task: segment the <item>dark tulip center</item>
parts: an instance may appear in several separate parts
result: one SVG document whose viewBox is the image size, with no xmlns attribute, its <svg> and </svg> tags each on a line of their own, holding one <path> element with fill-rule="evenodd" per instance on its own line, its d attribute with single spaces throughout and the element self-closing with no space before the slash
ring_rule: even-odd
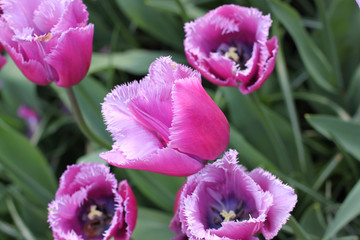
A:
<svg viewBox="0 0 360 240">
<path fill-rule="evenodd" d="M 112 219 L 114 215 L 114 203 L 113 199 L 97 199 L 99 200 L 88 199 L 81 208 L 79 216 L 79 220 L 80 220 L 83 232 L 83 238 L 87 240 L 103 239 L 103 233 L 110 227 Z"/>
<path fill-rule="evenodd" d="M 235 197 L 231 196 L 215 204 L 211 205 L 210 206 L 208 213 L 208 222 L 209 228 L 212 228 L 217 229 L 221 227 L 223 222 L 234 221 L 240 221 L 247 220 L 250 218 L 251 212 L 247 207 L 242 200 L 237 200 Z"/>
<path fill-rule="evenodd" d="M 233 61 L 239 66 L 240 70 L 244 70 L 248 67 L 246 67 L 246 62 L 251 58 L 252 52 L 252 48 L 248 46 L 248 45 L 244 43 L 231 41 L 231 43 L 229 44 L 224 44 L 224 43 L 220 45 L 216 52 L 217 52 Z"/>
</svg>

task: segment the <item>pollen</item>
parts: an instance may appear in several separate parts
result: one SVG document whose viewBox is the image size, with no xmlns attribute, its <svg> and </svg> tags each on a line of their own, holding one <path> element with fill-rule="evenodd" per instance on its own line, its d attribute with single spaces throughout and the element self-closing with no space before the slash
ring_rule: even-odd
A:
<svg viewBox="0 0 360 240">
<path fill-rule="evenodd" d="M 49 33 L 45 35 L 44 38 L 45 42 L 49 41 L 52 37 L 52 35 L 53 34 Z"/>
<path fill-rule="evenodd" d="M 42 41 L 43 37 L 42 36 L 38 36 L 38 35 L 34 33 L 35 39 L 38 41 Z"/>
<path fill-rule="evenodd" d="M 236 215 L 234 211 L 232 210 L 228 212 L 224 210 L 221 210 L 223 211 L 219 214 L 223 217 L 223 222 L 226 222 L 234 220 L 236 217 Z"/>
<path fill-rule="evenodd" d="M 225 53 L 225 56 L 230 59 L 231 59 L 236 62 L 240 61 L 239 60 L 239 56 L 237 52 L 237 48 L 235 47 L 231 47 L 227 50 L 229 51 Z"/>
<path fill-rule="evenodd" d="M 96 217 L 100 217 L 104 214 L 101 211 L 97 210 L 97 206 L 95 205 L 91 205 L 90 207 L 90 211 L 88 215 L 88 217 L 90 220 L 94 220 Z"/>
<path fill-rule="evenodd" d="M 170 62 L 170 64 L 175 70 L 177 66 L 176 65 L 174 62 Z"/>
</svg>

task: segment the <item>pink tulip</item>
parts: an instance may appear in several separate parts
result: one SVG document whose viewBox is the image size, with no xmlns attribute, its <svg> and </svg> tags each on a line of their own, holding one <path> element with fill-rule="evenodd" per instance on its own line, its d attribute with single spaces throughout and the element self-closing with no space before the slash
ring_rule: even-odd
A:
<svg viewBox="0 0 360 240">
<path fill-rule="evenodd" d="M 172 61 L 170 57 L 162 57 L 150 65 L 149 73 L 143 80 L 117 86 L 112 92 L 107 95 L 102 106 L 102 111 L 108 130 L 112 135 L 115 141 L 111 151 L 100 154 L 102 158 L 112 165 L 124 168 L 136 169 L 176 176 L 188 176 L 200 170 L 206 161 L 216 159 L 227 147 L 229 140 L 229 126 L 227 120 L 222 112 L 212 100 L 201 85 L 201 77 L 199 73 Z"/>
<path fill-rule="evenodd" d="M 28 129 L 28 136 L 31 137 L 35 132 L 39 124 L 40 120 L 40 118 L 36 111 L 24 105 L 19 106 L 19 107 L 17 111 L 17 115 L 23 119 L 24 119 Z"/>
<path fill-rule="evenodd" d="M 216 240 L 249 239 L 253 240 L 258 239 L 255 235 L 261 233 L 267 240 L 275 237 L 281 228 L 286 222 L 297 201 L 297 196 L 292 188 L 284 184 L 278 179 L 270 173 L 260 168 L 254 170 L 248 173 L 245 168 L 237 163 L 237 153 L 234 149 L 225 153 L 224 157 L 206 166 L 197 173 L 189 177 L 178 193 L 175 208 L 175 215 L 170 225 L 171 230 L 176 234 L 175 240 Z"/>
<path fill-rule="evenodd" d="M 64 87 L 70 87 L 79 83 L 86 75 L 91 61 L 94 26 L 88 23 L 88 13 L 85 6 L 81 0 L 8 0 L 6 1 L 1 1 L 0 30 L 0 42 L 25 76 L 31 81 L 39 85 L 47 85 L 54 81 L 57 86 Z"/>
<path fill-rule="evenodd" d="M 55 240 L 82 240 L 86 239 L 99 240 L 107 240 L 111 238 L 115 240 L 129 240 L 136 225 L 137 211 L 137 206 L 135 196 L 125 179 L 118 184 L 113 174 L 110 173 L 110 168 L 101 163 L 87 163 L 69 166 L 60 178 L 60 185 L 55 198 L 49 205 L 49 210 L 48 221 L 53 232 L 53 236 Z"/>
<path fill-rule="evenodd" d="M 248 8 L 235 5 L 224 5 L 209 12 L 204 16 L 197 19 L 185 25 L 186 38 L 184 42 L 185 52 L 189 63 L 196 69 L 206 78 L 215 84 L 225 86 L 236 86 L 243 94 L 247 94 L 261 87 L 264 82 L 269 76 L 274 68 L 276 56 L 278 48 L 278 41 L 276 37 L 268 40 L 269 29 L 272 22 L 269 15 L 263 16 L 261 12 L 254 8 Z"/>
</svg>

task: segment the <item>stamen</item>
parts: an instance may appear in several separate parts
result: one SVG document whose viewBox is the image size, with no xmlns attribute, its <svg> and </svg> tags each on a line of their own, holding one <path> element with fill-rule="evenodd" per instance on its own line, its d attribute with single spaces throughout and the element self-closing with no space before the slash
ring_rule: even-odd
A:
<svg viewBox="0 0 360 240">
<path fill-rule="evenodd" d="M 176 64 L 174 62 L 170 62 L 170 64 L 175 70 L 176 68 Z"/>
<path fill-rule="evenodd" d="M 52 34 L 50 33 L 49 33 L 45 35 L 44 38 L 45 42 L 47 42 L 52 38 Z"/>
<path fill-rule="evenodd" d="M 225 53 L 225 56 L 230 59 L 236 62 L 238 62 L 240 57 L 239 56 L 237 52 L 237 48 L 235 47 L 231 47 L 227 50 L 229 51 Z"/>
<path fill-rule="evenodd" d="M 103 213 L 101 211 L 97 210 L 96 211 L 97 207 L 96 205 L 91 205 L 90 207 L 90 211 L 88 215 L 88 217 L 90 220 L 94 220 L 97 217 L 102 217 Z"/>
<path fill-rule="evenodd" d="M 34 33 L 34 35 L 36 39 L 36 40 L 41 41 L 42 41 L 43 36 L 42 38 L 42 36 L 38 36 L 38 35 Z"/>
<path fill-rule="evenodd" d="M 231 221 L 235 219 L 236 217 L 236 215 L 234 211 L 232 210 L 228 212 L 224 210 L 221 210 L 223 211 L 219 214 L 224 218 L 223 222 Z"/>
</svg>

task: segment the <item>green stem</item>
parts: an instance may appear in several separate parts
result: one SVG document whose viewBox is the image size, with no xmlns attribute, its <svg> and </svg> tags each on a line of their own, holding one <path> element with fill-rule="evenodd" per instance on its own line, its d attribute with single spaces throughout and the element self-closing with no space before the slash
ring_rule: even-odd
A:
<svg viewBox="0 0 360 240">
<path fill-rule="evenodd" d="M 293 216 L 291 216 L 288 221 L 287 224 L 288 225 L 293 229 L 295 236 L 296 234 L 297 239 L 308 240 L 310 240 L 311 239 L 306 232 L 296 220 Z"/>
<path fill-rule="evenodd" d="M 276 68 L 277 73 L 281 88 L 284 96 L 287 109 L 289 115 L 295 142 L 298 156 L 300 169 L 303 174 L 306 174 L 307 170 L 307 167 L 304 147 L 302 139 L 301 131 L 295 106 L 290 85 L 283 52 L 282 47 L 282 34 L 280 34 L 278 21 L 274 21 L 273 28 L 274 33 L 278 36 L 279 40 L 279 47 L 277 55 Z"/>
<path fill-rule="evenodd" d="M 320 188 L 327 178 L 328 178 L 335 168 L 336 168 L 343 158 L 342 154 L 337 153 L 327 165 L 322 172 L 313 185 L 312 189 L 313 188 L 316 191 Z"/>
<path fill-rule="evenodd" d="M 250 96 L 252 97 L 254 104 L 256 107 L 258 111 L 259 115 L 271 143 L 272 144 L 278 159 L 280 160 L 279 166 L 283 166 L 287 168 L 285 169 L 291 169 L 291 168 L 289 164 L 290 160 L 289 161 L 288 155 L 280 136 L 279 135 L 273 124 L 264 110 L 255 92 L 253 92 Z M 286 166 L 282 165 L 285 164 Z"/>
<path fill-rule="evenodd" d="M 66 88 L 66 91 L 70 100 L 70 102 L 72 106 L 73 113 L 80 128 L 84 135 L 89 139 L 95 142 L 101 146 L 107 149 L 111 149 L 111 145 L 101 138 L 100 138 L 91 131 L 87 125 L 83 117 L 77 101 L 74 92 L 72 88 Z"/>
<path fill-rule="evenodd" d="M 190 20 L 189 16 L 188 16 L 184 6 L 182 2 L 180 1 L 182 0 L 175 0 L 175 1 L 178 6 L 180 10 L 181 16 L 184 22 L 188 22 Z"/>
<path fill-rule="evenodd" d="M 326 36 L 326 41 L 324 41 L 325 45 L 327 42 L 327 48 L 329 52 L 330 56 L 331 62 L 335 71 L 337 82 L 336 81 L 337 86 L 340 90 L 343 89 L 343 79 L 342 77 L 340 64 L 337 52 L 333 33 L 332 32 L 329 21 L 326 9 L 325 8 L 323 0 L 316 0 L 315 3 L 316 1 L 317 8 L 319 12 L 321 20 L 323 24 Z"/>
</svg>

